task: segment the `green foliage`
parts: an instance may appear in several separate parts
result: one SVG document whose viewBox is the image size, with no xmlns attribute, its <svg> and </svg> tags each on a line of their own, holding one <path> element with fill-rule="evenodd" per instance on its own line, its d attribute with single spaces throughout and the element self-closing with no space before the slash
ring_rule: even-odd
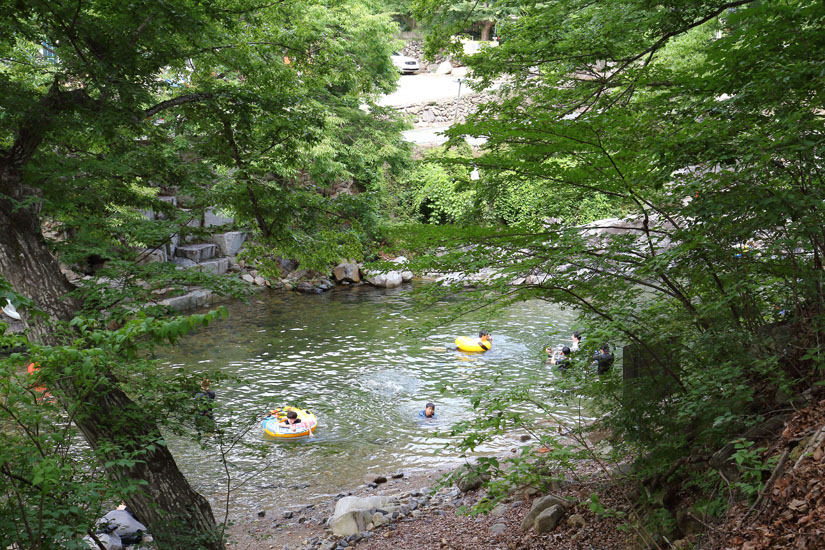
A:
<svg viewBox="0 0 825 550">
<path fill-rule="evenodd" d="M 456 189 L 457 185 L 450 172 L 441 166 L 430 164 L 422 164 L 411 176 L 421 184 L 413 198 L 413 208 L 423 222 L 438 224 L 461 224 L 472 220 L 474 211 L 473 191 L 468 190 L 462 191 Z"/>
<path fill-rule="evenodd" d="M 157 345 L 173 344 L 188 333 L 226 315 L 222 308 L 213 312 L 164 320 L 139 314 L 114 331 L 108 330 L 95 319 L 77 317 L 70 324 L 73 330 L 62 345 L 48 347 L 29 345 L 22 351 L 0 358 L 0 475 L 0 518 L 0 543 L 5 547 L 16 544 L 22 548 L 50 548 L 59 540 L 62 548 L 86 548 L 79 540 L 107 510 L 141 489 L 145 482 L 125 476 L 107 476 L 104 470 L 123 471 L 140 462 L 158 445 L 165 444 L 159 432 L 147 440 L 134 440 L 128 427 L 132 421 L 156 423 L 178 433 L 190 433 L 197 403 L 191 399 L 199 385 L 199 373 L 164 374 L 149 357 Z M 114 383 L 136 402 L 134 410 L 119 410 L 121 429 L 115 431 L 94 450 L 80 443 L 80 434 L 74 420 L 82 416 L 100 414 L 86 401 L 77 401 L 76 395 L 102 391 Z M 0 336 L 0 348 L 24 343 L 14 336 Z M 31 374 L 25 373 L 28 362 L 37 365 Z"/>
<path fill-rule="evenodd" d="M 471 452 L 515 430 L 524 430 L 536 444 L 522 445 L 518 454 L 503 458 L 479 457 L 474 467 L 478 475 L 491 481 L 484 483 L 488 494 L 471 509 L 471 514 L 486 513 L 511 494 L 513 488 L 533 487 L 547 493 L 576 471 L 577 464 L 589 455 L 577 442 L 581 434 L 579 430 L 561 432 L 561 422 L 536 422 L 548 413 L 547 396 L 551 394 L 558 399 L 571 398 L 567 388 L 559 388 L 539 379 L 524 379 L 507 372 L 499 372 L 489 380 L 476 384 L 471 388 L 455 385 L 447 385 L 441 388 L 442 393 L 461 396 L 468 400 L 476 413 L 471 419 L 454 424 L 449 432 L 452 445 L 462 452 Z"/>
<path fill-rule="evenodd" d="M 105 3 L 53 10 L 35 6 L 6 11 L 0 22 L 8 31 L 0 41 L 0 96 L 4 97 L 0 119 L 0 146 L 4 151 L 16 142 L 20 128 L 37 128 L 30 161 L 23 168 L 23 179 L 42 196 L 44 217 L 55 221 L 62 235 L 56 247 L 65 261 L 82 272 L 90 255 L 109 261 L 106 277 L 122 281 L 121 287 L 137 294 L 133 302 L 145 299 L 144 282 L 153 290 L 173 285 L 180 288 L 194 284 L 187 274 L 151 267 L 136 273 L 116 273 L 153 249 L 194 232 L 186 224 L 210 206 L 222 206 L 273 253 L 303 258 L 305 250 L 321 243 L 328 251 L 338 245 L 339 232 L 350 233 L 364 245 L 376 237 L 373 229 L 387 181 L 405 167 L 410 151 L 400 134 L 403 124 L 393 111 L 375 104 L 378 95 L 393 90 L 398 76 L 388 57 L 397 45 L 393 36 L 397 28 L 386 15 L 374 13 L 370 2 L 313 0 L 285 5 L 262 5 L 241 0 L 221 9 L 184 1 L 174 9 L 138 4 L 113 7 Z M 176 192 L 188 210 L 180 210 L 156 197 Z M 341 185 L 365 196 L 357 198 L 335 193 Z M 158 221 L 145 218 L 146 210 L 160 214 Z M 219 292 L 236 294 L 215 281 Z M 98 302 L 86 313 L 102 310 Z M 119 303 L 124 296 L 103 299 Z"/>
<path fill-rule="evenodd" d="M 589 510 L 598 516 L 606 518 L 617 517 L 621 517 L 623 513 L 609 508 L 605 508 L 601 502 L 598 493 L 595 492 L 590 494 L 588 505 Z"/>
<path fill-rule="evenodd" d="M 395 221 L 418 222 L 428 224 L 464 226 L 477 224 L 514 226 L 538 231 L 550 220 L 562 219 L 570 223 L 585 223 L 607 217 L 621 215 L 627 207 L 626 201 L 616 200 L 598 192 L 585 192 L 569 189 L 537 178 L 523 178 L 514 173 L 491 171 L 477 167 L 472 151 L 465 144 L 447 149 L 437 148 L 429 150 L 408 175 L 403 177 L 392 187 L 395 197 L 393 216 Z"/>
<path fill-rule="evenodd" d="M 676 11 L 621 0 L 596 3 L 574 0 L 549 3 L 527 0 L 505 3 L 520 13 L 500 25 L 501 45 L 464 59 L 482 88 L 499 82 L 498 97 L 449 132 L 456 143 L 468 136 L 488 138 L 480 154 L 470 161 L 483 174 L 476 198 L 492 208 L 494 226 L 449 232 L 428 230 L 409 238 L 399 235 L 398 247 L 439 253 L 438 257 L 415 257 L 427 271 L 476 273 L 492 266 L 498 278 L 480 285 L 486 301 L 499 303 L 536 297 L 578 309 L 586 333 L 584 350 L 558 385 L 586 401 L 601 428 L 610 429 L 612 450 L 619 456 L 637 456 L 641 475 L 656 476 L 688 453 L 710 454 L 776 406 L 777 391 L 796 392 L 822 380 L 818 341 L 822 341 L 824 315 L 821 220 L 825 211 L 825 186 L 822 179 L 825 138 L 821 130 L 825 76 L 818 60 L 825 51 L 825 36 L 819 30 L 825 7 L 814 1 L 728 3 L 698 0 L 681 3 Z M 614 371 L 599 377 L 589 369 L 589 356 L 600 342 L 634 349 L 640 376 L 625 385 Z M 458 48 L 447 1 L 420 0 L 416 12 L 437 28 L 430 38 L 432 46 Z M 753 494 L 766 470 L 748 448 L 741 448 L 743 494 Z M 623 219 L 601 230 L 579 226 L 597 217 L 619 214 Z M 565 404 L 565 395 L 550 391 L 530 399 Z M 505 397 L 509 407 L 517 410 L 529 396 L 512 393 Z M 464 438 L 470 444 L 478 443 L 482 429 L 467 429 Z"/>
<path fill-rule="evenodd" d="M 778 458 L 774 456 L 765 461 L 762 457 L 765 448 L 753 448 L 754 442 L 742 439 L 733 442 L 735 450 L 730 459 L 737 465 L 741 476 L 733 484 L 752 503 L 764 487 L 765 479 L 765 474 L 769 474 L 775 468 Z"/>
<path fill-rule="evenodd" d="M 188 237 L 207 238 L 208 230 L 187 227 L 209 207 L 219 207 L 250 227 L 266 255 L 293 254 L 310 266 L 320 265 L 343 252 L 354 256 L 377 235 L 373 227 L 384 184 L 407 161 L 408 148 L 399 137 L 402 126 L 393 113 L 376 105 L 378 95 L 391 91 L 398 77 L 390 61 L 396 27 L 387 16 L 371 12 L 372 2 L 315 0 L 268 4 L 248 0 L 115 3 L 95 0 L 72 5 L 11 3 L 0 14 L 0 223 L 11 236 L 3 248 L 25 242 L 26 249 L 3 255 L 0 274 L 25 292 L 48 316 L 30 317 L 30 339 L 51 344 L 38 346 L 19 337 L 3 338 L 8 346 L 25 345 L 26 352 L 4 360 L 4 383 L 17 388 L 16 369 L 29 362 L 37 363 L 36 384 L 45 386 L 64 408 L 53 407 L 45 433 L 73 436 L 72 420 L 96 450 L 74 453 L 75 447 L 40 451 L 26 416 L 13 407 L 4 411 L 0 426 L 10 422 L 18 432 L 8 451 L 40 458 L 3 477 L 3 501 L 19 530 L 51 505 L 59 515 L 79 500 L 74 487 L 102 485 L 101 496 L 82 510 L 19 536 L 4 522 L 3 546 L 50 547 L 57 540 L 75 540 L 113 494 L 128 495 L 129 488 L 104 478 L 101 463 L 113 478 L 134 482 L 131 469 L 164 445 L 159 427 L 178 431 L 192 415 L 193 377 L 159 377 L 150 356 L 155 344 L 170 344 L 214 316 L 162 319 L 155 301 L 193 285 L 208 286 L 225 295 L 240 295 L 238 283 L 161 264 L 142 265 L 147 252 Z M 63 261 L 82 274 L 95 272 L 99 280 L 86 282 L 66 301 L 67 286 L 41 237 L 42 226 Z M 201 544 L 190 531 L 199 528 L 211 537 L 210 514 L 200 514 L 182 531 L 193 548 Z M 55 504 L 34 498 L 62 486 L 70 490 Z M 169 498 L 170 512 L 184 518 L 191 502 Z M 82 314 L 67 326 L 50 324 L 48 315 L 67 321 L 82 301 Z M 178 473 L 173 461 L 158 466 L 158 478 Z M 145 493 L 157 495 L 169 487 L 157 479 Z M 158 199 L 175 193 L 186 211 Z M 342 182 L 363 193 L 355 198 L 335 187 Z M 18 304 L 25 303 L 5 285 L 1 289 Z"/>
</svg>

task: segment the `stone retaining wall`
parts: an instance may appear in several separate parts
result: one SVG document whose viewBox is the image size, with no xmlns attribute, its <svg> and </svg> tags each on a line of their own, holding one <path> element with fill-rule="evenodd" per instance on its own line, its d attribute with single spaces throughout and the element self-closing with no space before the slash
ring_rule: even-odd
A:
<svg viewBox="0 0 825 550">
<path fill-rule="evenodd" d="M 427 72 L 434 71 L 437 66 L 442 62 L 446 60 L 451 60 L 451 58 L 447 56 L 441 55 L 436 56 L 435 60 L 431 62 L 424 59 L 423 48 L 423 44 L 421 40 L 410 40 L 400 51 L 399 53 L 416 59 L 419 63 L 421 72 Z"/>
<path fill-rule="evenodd" d="M 414 104 L 398 108 L 399 112 L 411 117 L 416 128 L 432 126 L 442 126 L 446 124 L 452 124 L 454 120 L 462 122 L 466 119 L 467 115 L 475 112 L 479 104 L 490 101 L 493 97 L 484 93 L 475 93 L 470 95 L 462 95 L 458 104 L 458 112 L 456 116 L 456 98 L 451 98 Z"/>
</svg>

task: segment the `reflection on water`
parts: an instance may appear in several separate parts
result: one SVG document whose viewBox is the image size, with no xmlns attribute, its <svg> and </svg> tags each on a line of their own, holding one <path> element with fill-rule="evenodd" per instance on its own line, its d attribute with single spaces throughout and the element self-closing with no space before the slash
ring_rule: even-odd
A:
<svg viewBox="0 0 825 550">
<path fill-rule="evenodd" d="M 227 427 L 228 436 L 243 434 L 240 443 L 226 452 L 237 484 L 246 479 L 233 493 L 233 514 L 244 514 L 253 508 L 279 507 L 308 502 L 359 484 L 367 472 L 383 473 L 462 461 L 453 450 L 443 448 L 448 439 L 433 433 L 447 429 L 454 421 L 471 418 L 470 404 L 460 397 L 439 393 L 438 384 L 450 382 L 470 387 L 502 370 L 522 379 L 546 379 L 551 376 L 540 352 L 546 343 L 568 338 L 574 315 L 538 300 L 517 305 L 505 311 L 466 317 L 425 335 L 409 333 L 403 329 L 428 321 L 427 313 L 414 311 L 410 288 L 383 290 L 356 286 L 319 295 L 269 294 L 253 297 L 249 304 L 229 304 L 229 318 L 193 335 L 163 358 L 170 368 L 218 369 L 239 379 L 216 386 L 216 420 Z M 215 502 L 224 496 L 227 482 L 215 448 L 204 450 L 192 441 L 170 437 L 170 447 L 191 483 Z M 319 426 L 314 437 L 264 442 L 259 423 L 266 411 L 283 403 L 308 407 L 318 418 Z M 454 350 L 453 339 L 460 334 L 475 335 L 482 326 L 494 334 L 494 349 L 484 354 L 469 354 Z M 421 420 L 417 416 L 426 401 L 435 401 L 438 420 Z M 504 439 L 481 450 L 485 452 L 501 451 L 513 446 L 513 441 Z M 559 408 L 560 417 L 576 413 Z"/>
</svg>

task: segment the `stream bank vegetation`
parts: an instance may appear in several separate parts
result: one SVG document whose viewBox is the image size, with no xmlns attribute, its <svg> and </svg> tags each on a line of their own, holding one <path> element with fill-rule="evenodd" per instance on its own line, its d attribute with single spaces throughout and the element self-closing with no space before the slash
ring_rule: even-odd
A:
<svg viewBox="0 0 825 550">
<path fill-rule="evenodd" d="M 544 188 L 573 200 L 604 200 L 618 217 L 592 226 L 565 212 L 565 202 L 543 204 L 546 215 L 539 225 L 514 216 L 504 224 L 430 226 L 417 231 L 407 227 L 395 234 L 401 249 L 420 251 L 415 262 L 419 271 L 487 275 L 476 291 L 483 297 L 469 307 L 537 298 L 576 308 L 586 329 L 583 350 L 566 374 L 502 386 L 494 381 L 465 392 L 478 412 L 477 420 L 454 427 L 467 450 L 513 426 L 534 430 L 535 442 L 507 465 L 491 458 L 478 465 L 492 475 L 486 509 L 506 494 L 504 486 L 520 481 L 547 487 L 584 454 L 602 460 L 608 470 L 630 461 L 637 489 L 629 497 L 636 511 L 625 518 L 643 547 L 665 547 L 675 540 L 698 547 L 815 547 L 821 539 L 822 518 L 795 510 L 813 510 L 820 500 L 815 491 L 789 485 L 799 474 L 788 458 L 793 452 L 797 466 L 818 464 L 823 458 L 819 404 L 823 396 L 823 279 L 825 192 L 823 157 L 823 8 L 821 2 L 688 1 L 672 6 L 618 0 L 598 3 L 567 0 L 553 3 L 517 1 L 518 16 L 499 23 L 500 46 L 463 59 L 480 88 L 499 82 L 499 97 L 449 132 L 455 145 L 467 135 L 488 138 L 479 156 L 444 158 L 445 170 L 478 168 L 482 178 L 461 180 L 461 192 L 474 192 L 478 206 L 493 209 L 527 182 L 533 194 Z M 546 403 L 571 401 L 584 398 L 600 416 L 596 424 L 540 430 L 518 412 L 526 402 L 542 412 Z M 461 58 L 460 43 L 449 41 L 462 25 L 438 20 L 446 4 L 437 0 L 420 0 L 417 15 L 438 30 L 429 36 L 431 48 L 449 48 Z M 624 378 L 618 369 L 599 377 L 590 366 L 591 354 L 602 341 L 623 348 Z M 812 420 L 801 434 L 785 433 L 784 444 L 777 438 L 794 411 Z M 793 518 L 802 526 L 793 537 L 779 528 Z M 793 513 L 770 524 L 766 519 L 789 505 Z M 733 527 L 721 523 L 737 514 L 744 522 Z M 588 441 L 599 432 L 603 441 L 597 447 Z M 464 289 L 460 282 L 445 292 Z"/>
<path fill-rule="evenodd" d="M 202 373 L 162 377 L 151 360 L 153 346 L 173 344 L 193 328 L 220 318 L 222 312 L 171 319 L 163 308 L 150 306 L 161 292 L 181 292 L 195 284 L 227 296 L 243 296 L 243 285 L 223 277 L 176 268 L 171 262 L 144 263 L 151 253 L 205 234 L 190 223 L 210 208 L 232 212 L 241 228 L 250 232 L 261 256 L 297 257 L 308 267 L 325 265 L 345 247 L 354 257 L 374 236 L 382 188 L 391 174 L 403 167 L 410 153 L 399 134 L 404 124 L 375 101 L 391 90 L 398 77 L 389 56 L 397 47 L 395 23 L 362 0 L 259 3 L 247 0 L 120 3 L 96 0 L 84 2 L 10 3 L 0 14 L 0 255 L 0 301 L 9 300 L 20 314 L 16 333 L 0 322 L 0 548 L 88 548 L 83 535 L 94 537 L 94 520 L 123 499 L 152 533 L 159 548 L 224 548 L 224 529 L 205 498 L 189 485 L 165 444 L 162 429 L 191 433 L 192 401 Z M 91 275 L 75 286 L 64 276 L 67 269 Z M 337 192 L 334 185 L 342 181 L 361 193 Z"/>
<path fill-rule="evenodd" d="M 616 370 L 599 378 L 584 359 L 559 379 L 473 388 L 468 396 L 480 416 L 455 428 L 468 450 L 512 425 L 531 427 L 516 407 L 583 396 L 601 416 L 598 425 L 533 430 L 537 444 L 510 465 L 491 459 L 481 463 L 491 474 L 489 506 L 503 491 L 502 480 L 547 486 L 582 456 L 599 456 L 605 465 L 632 461 L 636 487 L 627 521 L 641 546 L 659 547 L 709 525 L 710 533 L 690 539 L 699 547 L 766 546 L 779 525 L 804 526 L 782 535 L 789 544 L 813 547 L 820 524 L 817 487 L 799 488 L 822 460 L 823 219 L 823 5 L 815 1 L 685 0 L 668 6 L 627 0 L 498 1 L 509 15 L 496 26 L 501 46 L 462 60 L 483 88 L 500 81 L 500 97 L 451 131 L 455 146 L 466 134 L 488 138 L 482 155 L 452 154 L 443 165 L 421 164 L 419 179 L 394 186 L 409 160 L 399 121 L 374 103 L 398 78 L 390 62 L 395 26 L 367 2 L 313 0 L 267 4 L 245 1 L 118 4 L 98 1 L 12 5 L 0 13 L 0 134 L 0 298 L 8 298 L 22 314 L 25 336 L 3 333 L 2 344 L 18 352 L 3 358 L 0 421 L 0 547 L 77 548 L 103 508 L 125 498 L 165 548 L 223 548 L 223 530 L 206 500 L 187 483 L 164 444 L 160 429 L 182 429 L 198 380 L 159 377 L 150 362 L 151 349 L 221 315 L 165 319 L 136 307 L 157 288 L 198 283 L 238 296 L 238 286 L 158 264 L 134 266 L 139 251 L 164 244 L 188 221 L 157 196 L 172 188 L 195 208 L 224 207 L 255 232 L 258 258 L 297 257 L 313 268 L 360 254 L 389 235 L 403 250 L 425 250 L 415 258 L 419 270 L 495 274 L 480 290 L 492 304 L 537 298 L 577 308 L 587 329 L 583 358 L 603 340 L 624 348 L 624 365 L 633 364 L 639 376 L 624 382 Z M 439 18 L 448 2 L 418 0 L 415 16 L 432 28 L 431 45 L 461 51 L 450 39 L 468 18 Z M 79 263 L 105 258 L 104 279 L 77 289 L 68 283 L 53 252 Z M 737 509 L 753 530 L 712 529 Z M 65 238 L 59 246 L 43 236 L 44 220 L 56 221 Z M 760 442 L 782 428 L 796 410 L 783 444 Z M 150 226 L 140 213 L 148 209 L 168 216 Z M 794 511 L 769 525 L 763 521 L 781 507 Z M 597 429 L 608 436 L 597 450 L 588 437 Z M 607 214 L 622 216 L 597 227 L 583 225 Z M 334 185 L 343 179 L 360 193 L 339 193 Z M 410 205 L 414 210 L 392 221 L 387 214 Z M 38 367 L 30 377 L 20 372 L 28 361 Z M 592 509 L 612 514 L 594 499 Z"/>
</svg>

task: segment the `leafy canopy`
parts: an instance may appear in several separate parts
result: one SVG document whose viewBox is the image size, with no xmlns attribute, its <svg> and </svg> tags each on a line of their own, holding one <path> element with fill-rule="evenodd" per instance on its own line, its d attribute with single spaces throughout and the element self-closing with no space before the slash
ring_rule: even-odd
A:
<svg viewBox="0 0 825 550">
<path fill-rule="evenodd" d="M 497 98 L 450 132 L 456 142 L 464 135 L 488 137 L 482 154 L 472 162 L 486 175 L 478 184 L 479 191 L 504 197 L 532 181 L 584 199 L 603 197 L 621 210 L 623 219 L 606 220 L 596 229 L 569 218 L 546 221 L 539 230 L 471 229 L 460 235 L 443 231 L 405 246 L 440 247 L 440 257 L 425 259 L 428 269 L 473 272 L 492 265 L 501 276 L 489 285 L 508 299 L 539 298 L 573 306 L 581 310 L 589 352 L 602 341 L 635 347 L 641 362 L 640 399 L 631 399 L 614 377 L 574 376 L 575 393 L 590 395 L 597 410 L 609 413 L 604 421 L 624 437 L 617 447 L 629 451 L 654 450 L 646 457 L 661 467 L 691 449 L 713 449 L 742 427 L 758 420 L 763 410 L 783 405 L 777 397 L 790 388 L 799 392 L 823 377 L 819 347 L 824 302 L 821 291 L 824 245 L 821 229 L 825 196 L 823 181 L 823 55 L 825 36 L 820 32 L 825 10 L 820 2 L 801 0 L 782 2 L 687 0 L 666 5 L 641 1 L 511 1 L 499 3 L 518 10 L 518 16 L 499 24 L 500 46 L 463 59 L 480 88 L 498 83 Z M 436 0 L 417 1 L 417 15 L 441 29 L 429 37 L 431 47 L 457 47 L 450 21 L 441 19 L 447 4 Z M 554 217 L 552 204 L 546 206 L 546 218 Z"/>
</svg>

